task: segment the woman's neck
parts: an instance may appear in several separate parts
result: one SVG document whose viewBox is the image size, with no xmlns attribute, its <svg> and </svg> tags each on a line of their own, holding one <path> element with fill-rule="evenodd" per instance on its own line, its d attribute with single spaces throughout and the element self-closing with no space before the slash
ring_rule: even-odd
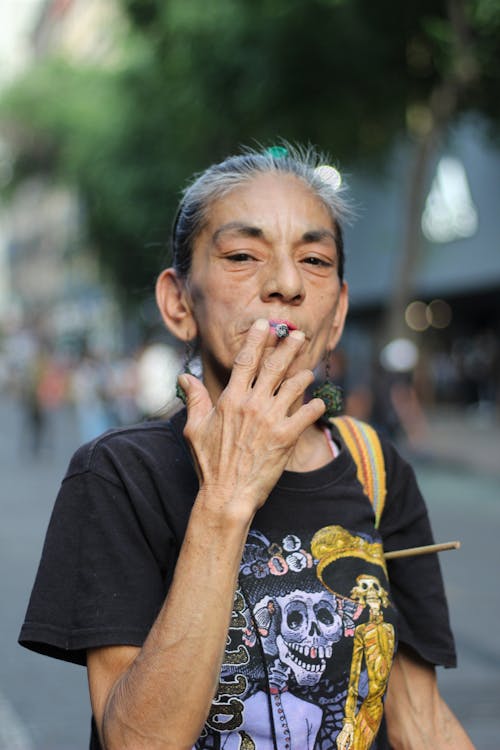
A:
<svg viewBox="0 0 500 750">
<path fill-rule="evenodd" d="M 287 470 L 298 472 L 306 472 L 321 468 L 327 464 L 332 460 L 332 451 L 324 432 L 324 428 L 319 424 L 315 424 L 304 431 L 298 440 L 286 467 Z"/>
</svg>

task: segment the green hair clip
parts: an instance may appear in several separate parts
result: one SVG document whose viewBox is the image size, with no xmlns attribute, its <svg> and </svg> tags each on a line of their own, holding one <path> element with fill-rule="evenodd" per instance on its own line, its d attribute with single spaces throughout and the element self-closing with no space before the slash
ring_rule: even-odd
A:
<svg viewBox="0 0 500 750">
<path fill-rule="evenodd" d="M 280 159 L 284 158 L 288 156 L 288 152 L 286 148 L 281 146 L 272 146 L 266 149 L 265 153 L 271 156 L 276 159 Z"/>
</svg>

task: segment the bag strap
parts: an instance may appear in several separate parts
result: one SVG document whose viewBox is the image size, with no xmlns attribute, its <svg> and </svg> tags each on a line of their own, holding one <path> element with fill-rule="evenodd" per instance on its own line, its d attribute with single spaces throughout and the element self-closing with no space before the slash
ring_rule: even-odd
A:
<svg viewBox="0 0 500 750">
<path fill-rule="evenodd" d="M 384 507 L 386 495 L 386 476 L 384 458 L 379 438 L 375 430 L 366 423 L 348 416 L 343 415 L 330 420 L 337 428 L 343 440 L 351 454 L 357 466 L 357 477 L 363 487 L 365 493 L 369 498 L 373 506 L 375 515 L 375 528 L 378 528 Z"/>
</svg>

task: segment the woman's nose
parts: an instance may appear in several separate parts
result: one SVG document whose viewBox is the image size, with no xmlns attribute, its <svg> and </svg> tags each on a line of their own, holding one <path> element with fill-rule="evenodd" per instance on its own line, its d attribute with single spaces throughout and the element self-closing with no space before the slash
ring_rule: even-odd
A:
<svg viewBox="0 0 500 750">
<path fill-rule="evenodd" d="M 299 269 L 296 264 L 292 259 L 278 259 L 273 263 L 268 265 L 263 271 L 264 276 L 262 287 L 261 296 L 264 301 L 271 301 L 275 299 L 279 299 L 288 304 L 298 304 L 304 299 L 304 288 L 302 276 Z"/>
</svg>

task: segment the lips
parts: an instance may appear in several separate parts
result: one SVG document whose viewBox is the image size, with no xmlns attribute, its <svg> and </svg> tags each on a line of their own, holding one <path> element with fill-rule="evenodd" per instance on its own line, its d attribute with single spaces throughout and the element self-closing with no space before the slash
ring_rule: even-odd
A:
<svg viewBox="0 0 500 750">
<path fill-rule="evenodd" d="M 270 321 L 269 319 L 269 324 L 272 328 L 276 328 L 276 326 L 282 324 L 282 325 L 286 325 L 288 327 L 289 331 L 296 330 L 297 330 L 297 326 L 296 326 L 288 320 L 286 319 L 271 319 Z"/>
</svg>

